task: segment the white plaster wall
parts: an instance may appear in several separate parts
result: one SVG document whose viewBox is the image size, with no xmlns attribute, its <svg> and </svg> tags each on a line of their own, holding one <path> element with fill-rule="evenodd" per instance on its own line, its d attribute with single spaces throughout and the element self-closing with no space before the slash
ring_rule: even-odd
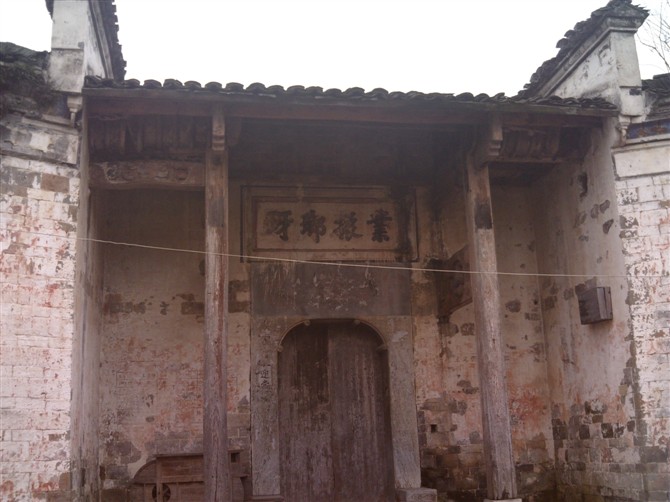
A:
<svg viewBox="0 0 670 502">
<path fill-rule="evenodd" d="M 108 77 L 103 60 L 102 49 L 99 45 L 91 10 L 88 0 L 77 0 L 71 1 L 55 0 L 53 4 L 51 54 L 49 65 L 49 80 L 52 87 L 57 90 L 65 92 L 79 94 L 83 86 L 85 75 L 95 75 L 103 77 Z"/>
<path fill-rule="evenodd" d="M 617 176 L 621 178 L 642 177 L 649 179 L 653 176 L 667 174 L 670 170 L 670 138 L 663 141 L 646 142 L 628 145 L 614 150 L 614 158 Z M 648 201 L 643 199 L 642 202 L 646 202 L 663 201 L 652 195 Z M 652 182 L 651 186 L 656 184 Z"/>
<path fill-rule="evenodd" d="M 561 97 L 601 97 L 618 106 L 622 115 L 642 115 L 644 108 L 643 98 L 639 90 L 641 80 L 635 42 L 634 33 L 624 32 L 611 32 L 588 53 L 550 93 Z"/>
</svg>

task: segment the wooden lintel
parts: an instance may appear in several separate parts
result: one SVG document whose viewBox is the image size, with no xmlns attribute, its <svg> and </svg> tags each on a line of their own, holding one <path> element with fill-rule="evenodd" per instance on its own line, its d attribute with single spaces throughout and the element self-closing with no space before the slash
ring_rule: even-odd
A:
<svg viewBox="0 0 670 502">
<path fill-rule="evenodd" d="M 488 498 L 492 500 L 511 499 L 516 496 L 516 481 L 506 383 L 506 371 L 504 359 L 504 344 L 501 322 L 501 311 L 495 240 L 488 164 L 477 166 L 472 155 L 467 155 L 467 180 L 466 215 L 472 270 L 476 272 L 470 276 L 475 316 L 475 327 L 484 438 L 484 460 L 487 476 Z"/>
<path fill-rule="evenodd" d="M 228 268 L 228 154 L 227 150 L 215 151 L 210 149 L 207 153 L 205 177 L 205 209 L 206 221 L 205 244 L 206 252 L 205 265 L 204 374 L 204 405 L 203 428 L 205 501 L 229 502 L 232 497 L 227 422 L 227 361 Z"/>
<path fill-rule="evenodd" d="M 205 163 L 199 162 L 172 160 L 132 160 L 130 161 L 122 161 L 90 163 L 90 185 L 97 188 L 114 189 L 155 188 L 186 189 L 201 189 L 205 182 Z"/>
</svg>

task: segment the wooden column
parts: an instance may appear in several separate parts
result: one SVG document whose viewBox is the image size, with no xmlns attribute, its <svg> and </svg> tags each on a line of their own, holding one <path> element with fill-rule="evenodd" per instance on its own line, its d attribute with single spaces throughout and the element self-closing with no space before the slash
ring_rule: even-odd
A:
<svg viewBox="0 0 670 502">
<path fill-rule="evenodd" d="M 224 115 L 218 111 L 212 117 L 212 133 L 211 146 L 207 153 L 205 173 L 206 251 L 205 266 L 206 276 L 205 289 L 204 397 L 204 421 L 203 426 L 205 502 L 229 502 L 232 496 L 228 444 L 227 417 L 227 337 L 228 279 L 228 155 L 226 147 Z"/>
<path fill-rule="evenodd" d="M 507 500 L 516 497 L 516 486 L 504 358 L 504 344 L 501 330 L 499 285 L 492 211 L 488 162 L 499 151 L 502 141 L 502 130 L 499 123 L 494 120 L 490 131 L 476 151 L 467 157 L 467 184 L 466 213 L 472 270 L 481 272 L 470 276 L 474 306 L 478 364 L 481 394 L 484 449 L 488 496 L 492 500 Z"/>
</svg>

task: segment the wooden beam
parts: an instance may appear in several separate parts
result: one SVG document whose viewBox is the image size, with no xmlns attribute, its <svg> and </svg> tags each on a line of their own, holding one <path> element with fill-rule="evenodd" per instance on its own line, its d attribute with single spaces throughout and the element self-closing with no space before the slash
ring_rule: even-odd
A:
<svg viewBox="0 0 670 502">
<path fill-rule="evenodd" d="M 90 164 L 90 185 L 95 188 L 114 189 L 157 188 L 182 189 L 203 189 L 205 181 L 205 166 L 203 162 L 199 162 L 172 160 L 133 160 L 129 161 L 99 162 Z"/>
<path fill-rule="evenodd" d="M 204 422 L 203 426 L 205 502 L 229 502 L 232 497 L 227 422 L 227 348 L 228 276 L 228 153 L 225 147 L 225 129 L 222 113 L 216 113 L 212 120 L 212 144 L 207 153 L 205 174 L 206 250 L 205 268 L 206 274 L 205 294 L 204 365 Z"/>
<path fill-rule="evenodd" d="M 311 120 L 426 125 L 452 125 L 485 124 L 491 112 L 503 114 L 503 124 L 544 126 L 579 125 L 600 126 L 603 118 L 616 114 L 610 110 L 594 108 L 577 108 L 516 103 L 458 102 L 444 103 L 426 101 L 394 100 L 364 101 L 330 98 L 316 99 L 246 95 L 224 95 L 206 92 L 192 93 L 164 90 L 143 90 L 89 89 L 84 91 L 87 97 L 87 108 L 90 116 L 172 115 L 209 116 L 213 106 L 224 106 L 227 121 L 231 118 L 273 120 Z"/>
<path fill-rule="evenodd" d="M 470 154 L 467 158 L 467 179 L 468 185 L 466 201 L 467 223 L 472 270 L 480 272 L 471 276 L 472 295 L 474 304 L 476 337 L 484 438 L 484 451 L 488 496 L 492 500 L 513 499 L 516 494 L 516 484 L 506 383 L 506 373 L 504 359 L 504 343 L 501 328 L 501 314 L 495 240 L 492 211 L 488 163 L 478 167 L 475 160 L 488 156 L 488 146 L 481 155 Z"/>
</svg>

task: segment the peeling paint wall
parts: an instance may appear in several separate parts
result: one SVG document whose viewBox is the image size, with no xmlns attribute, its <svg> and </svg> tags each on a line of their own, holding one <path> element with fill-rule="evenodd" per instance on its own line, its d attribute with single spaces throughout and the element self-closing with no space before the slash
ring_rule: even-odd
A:
<svg viewBox="0 0 670 502">
<path fill-rule="evenodd" d="M 594 132 L 592 147 L 583 163 L 559 166 L 537 183 L 533 204 L 544 209 L 535 213 L 539 272 L 556 276 L 541 278 L 541 301 L 546 341 L 552 408 L 552 422 L 559 489 L 567 501 L 587 494 L 645 500 L 646 462 L 638 441 L 645 426 L 646 416 L 639 407 L 638 365 L 636 361 L 629 315 L 631 289 L 623 276 L 626 271 L 619 235 L 622 230 L 609 147 L 617 137 L 614 127 L 605 129 L 610 133 Z M 581 325 L 576 292 L 595 286 L 611 287 L 613 320 L 586 325 Z M 559 274 L 577 274 L 579 277 L 566 277 Z"/>
<path fill-rule="evenodd" d="M 82 163 L 82 134 L 80 93 L 85 74 L 107 75 L 104 66 L 109 57 L 108 38 L 98 35 L 102 26 L 91 12 L 100 7 L 89 2 L 56 1 L 50 2 L 53 13 L 52 53 L 39 53 L 8 43 L 1 43 L 0 122 L 1 157 L 0 182 L 0 262 L 2 297 L 0 316 L 0 417 L 2 446 L 0 500 L 97 500 L 98 480 L 98 389 L 99 334 L 102 288 L 100 247 L 84 239 L 97 236 L 98 203 L 89 201 L 85 157 Z"/>
<path fill-rule="evenodd" d="M 650 145 L 648 149 L 635 151 L 624 167 L 615 154 L 618 178 L 616 188 L 620 228 L 619 236 L 623 245 L 624 262 L 627 274 L 653 276 L 639 279 L 629 278 L 626 302 L 629 308 L 631 336 L 631 379 L 637 393 L 636 403 L 638 418 L 635 441 L 639 449 L 639 457 L 645 473 L 644 486 L 649 493 L 649 500 L 667 500 L 670 496 L 670 470 L 669 465 L 670 433 L 670 170 L 661 168 L 653 170 L 649 167 L 667 165 L 669 145 L 667 140 Z"/>
<path fill-rule="evenodd" d="M 503 307 L 502 327 L 504 331 L 505 355 L 513 447 L 520 495 L 533 495 L 532 500 L 551 500 L 555 487 L 555 482 L 551 420 L 550 392 L 547 380 L 547 354 L 543 326 L 539 286 L 537 277 L 536 234 L 532 216 L 536 211 L 531 196 L 532 187 L 499 186 L 492 191 L 498 265 L 498 270 L 504 273 L 521 274 L 513 276 L 506 275 L 500 276 L 501 303 Z"/>
<path fill-rule="evenodd" d="M 413 312 L 415 335 L 415 357 L 418 418 L 424 485 L 434 487 L 454 500 L 468 500 L 486 495 L 486 480 L 483 462 L 480 385 L 478 375 L 473 305 L 468 304 L 455 311 L 448 319 L 440 317 L 437 305 L 434 273 L 417 273 L 413 275 Z M 555 483 L 549 390 L 546 382 L 547 366 L 538 281 L 535 235 L 530 186 L 493 186 L 493 208 L 499 271 L 530 275 L 500 276 L 500 282 L 508 389 L 519 493 L 530 500 L 552 500 Z M 432 205 L 429 190 L 420 198 L 419 223 L 422 258 L 425 262 L 431 256 L 451 255 L 467 244 L 465 224 L 464 193 L 458 170 L 444 172 L 445 187 L 439 188 L 443 195 L 437 208 Z"/>
<path fill-rule="evenodd" d="M 47 107 L 26 116 L 26 110 L 6 108 L 0 120 L 2 165 L 0 171 L 0 265 L 2 302 L 0 321 L 0 415 L 2 448 L 0 495 L 1 500 L 55 500 L 59 494 L 67 500 L 70 488 L 71 428 L 70 406 L 74 317 L 76 239 L 78 224 L 79 178 L 77 164 L 79 132 L 65 120 Z"/>
<path fill-rule="evenodd" d="M 202 452 L 203 372 L 202 368 L 204 297 L 204 275 L 202 250 L 204 246 L 204 215 L 203 196 L 201 192 L 128 191 L 105 193 L 105 240 L 196 251 L 186 252 L 112 245 L 106 245 L 104 251 L 104 271 L 103 330 L 100 361 L 100 420 L 99 431 L 101 474 L 105 500 L 125 490 L 129 480 L 153 455 Z"/>
<path fill-rule="evenodd" d="M 79 107 L 77 96 L 54 95 L 44 81 L 46 58 L 32 56 L 38 85 L 28 96 L 2 96 L 0 199 L 0 266 L 2 295 L 0 377 L 2 460 L 1 500 L 136 500 L 139 492 L 129 487 L 134 474 L 156 455 L 202 452 L 204 268 L 204 195 L 199 191 L 138 190 L 79 193 L 87 184 L 86 146 L 80 153 L 80 131 L 68 119 Z M 493 208 L 499 270 L 519 275 L 500 277 L 508 393 L 519 494 L 529 501 L 667 500 L 669 495 L 670 343 L 670 205 L 667 141 L 614 149 L 617 166 L 612 165 L 611 149 L 619 140 L 616 120 L 593 133 L 592 146 L 583 162 L 560 164 L 524 185 L 493 186 Z M 277 280 L 269 294 L 260 294 L 273 270 L 230 259 L 228 418 L 230 444 L 249 463 L 252 444 L 256 445 L 254 492 L 271 494 L 279 484 L 271 404 L 263 393 L 264 363 L 275 359 L 281 335 L 305 317 L 356 318 L 377 327 L 388 344 L 395 483 L 401 488 L 423 485 L 437 488 L 442 499 L 467 500 L 485 495 L 480 394 L 472 304 L 463 305 L 446 317 L 440 309 L 436 273 L 417 270 L 453 257 L 467 245 L 461 167 L 444 141 L 446 132 L 409 128 L 265 123 L 249 120 L 231 153 L 230 252 L 246 251 L 243 186 L 282 184 L 299 188 L 338 186 L 377 187 L 394 194 L 409 188 L 416 194 L 416 210 L 403 223 L 405 231 L 416 216 L 417 230 L 402 258 L 409 267 L 401 281 L 355 272 L 316 272 L 308 267 L 282 266 L 288 286 Z M 563 96 L 605 97 L 620 106 L 623 116 L 642 114 L 642 97 L 632 33 L 608 32 L 570 71 L 554 91 Z M 53 50 L 49 68 L 50 84 L 63 91 L 80 93 L 84 73 L 104 75 L 109 64 L 95 34 L 93 2 L 55 2 Z M 576 295 L 597 285 L 611 288 L 614 320 L 582 326 Z M 283 310 L 281 290 L 302 288 L 303 298 Z M 155 249 L 89 241 L 95 238 L 160 247 Z M 351 248 L 330 249 L 330 259 L 346 259 Z"/>
<path fill-rule="evenodd" d="M 374 295 L 352 313 L 339 311 L 353 302 L 316 304 L 332 270 L 334 285 L 358 275 L 333 268 L 318 274 L 317 292 L 310 294 L 312 272 L 292 271 L 285 277 L 305 285 L 253 284 L 250 265 L 234 259 L 230 261 L 229 374 L 229 432 L 232 444 L 249 454 L 251 430 L 263 431 L 268 418 L 253 407 L 260 353 L 253 353 L 253 326 L 268 318 L 284 327 L 289 312 L 319 317 L 353 317 L 372 320 L 394 304 L 411 314 L 414 369 L 393 370 L 400 382 L 411 378 L 416 392 L 418 430 L 396 434 L 398 460 L 412 452 L 401 445 L 418 437 L 424 486 L 434 486 L 444 495 L 461 499 L 484 494 L 480 401 L 472 305 L 462 307 L 448 320 L 440 320 L 433 274 L 419 271 L 411 273 L 411 292 L 390 288 L 403 298 L 411 293 L 411 301 L 375 303 Z M 195 306 L 202 301 L 203 286 L 199 259 L 164 251 L 105 246 L 105 323 L 101 378 L 104 383 L 101 405 L 101 455 L 106 499 L 124 497 L 128 483 L 138 469 L 157 453 L 201 452 L 201 427 L 182 416 L 201 403 L 174 400 L 184 391 L 185 379 L 171 377 L 180 362 L 200 371 L 202 327 Z M 533 276 L 503 279 L 510 404 L 513 415 L 515 451 L 522 493 L 539 501 L 555 485 L 549 392 L 544 380 L 547 369 L 537 281 Z M 181 248 L 202 249 L 202 193 L 128 191 L 107 193 L 106 227 L 108 239 Z M 465 246 L 464 194 L 459 169 L 443 170 L 437 186 L 415 185 L 417 224 L 417 268 L 427 265 L 434 256 L 449 257 Z M 493 191 L 501 268 L 522 273 L 536 272 L 535 235 L 528 187 L 502 187 Z M 230 252 L 241 250 L 243 191 L 249 180 L 231 182 Z M 275 298 L 265 290 L 280 292 L 299 286 L 311 300 L 281 311 L 282 293 Z M 264 467 L 253 481 L 257 493 L 272 493 L 276 482 L 274 468 Z M 368 155 L 366 142 L 345 151 L 348 159 Z M 244 164 L 246 143 L 241 144 L 233 171 Z M 299 171 L 312 157 L 297 157 L 292 168 Z M 266 304 L 252 305 L 254 286 L 260 293 Z M 301 131 L 296 145 L 313 143 Z M 415 159 L 411 149 L 426 147 L 420 142 L 403 154 Z M 284 172 L 284 184 L 300 180 Z M 398 424 L 404 424 L 406 408 L 398 412 Z M 271 461 L 271 456 L 254 456 L 261 463 Z M 429 173 L 431 161 L 417 168 Z M 413 470 L 400 465 L 401 477 Z M 270 336 L 279 337 L 283 331 L 277 328 Z M 377 288 L 390 289 L 379 282 Z"/>
</svg>

